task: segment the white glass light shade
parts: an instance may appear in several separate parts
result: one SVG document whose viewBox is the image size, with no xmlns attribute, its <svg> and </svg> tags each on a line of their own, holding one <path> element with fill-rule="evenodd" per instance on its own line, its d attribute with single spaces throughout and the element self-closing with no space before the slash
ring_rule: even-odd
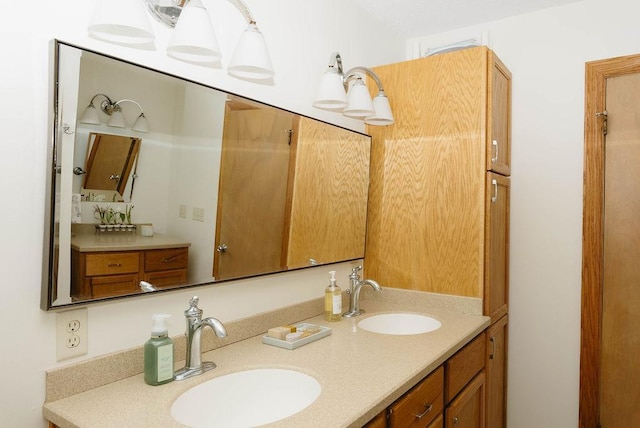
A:
<svg viewBox="0 0 640 428">
<path fill-rule="evenodd" d="M 363 79 L 357 79 L 350 87 L 347 94 L 348 106 L 342 111 L 345 116 L 357 118 L 364 118 L 374 114 L 374 108 L 368 89 L 362 80 Z"/>
<path fill-rule="evenodd" d="M 108 122 L 108 126 L 120 128 L 125 128 L 126 126 L 122 112 L 118 110 L 112 113 Z"/>
<path fill-rule="evenodd" d="M 97 110 L 93 104 L 90 104 L 85 110 L 80 120 L 81 123 L 88 124 L 92 124 L 96 125 L 101 124 L 98 114 Z"/>
<path fill-rule="evenodd" d="M 138 132 L 145 133 L 149 132 L 148 122 L 146 117 L 145 117 L 144 113 L 141 113 L 136 120 L 133 125 L 131 129 Z"/>
<path fill-rule="evenodd" d="M 262 34 L 254 23 L 250 23 L 248 27 L 243 31 L 228 66 L 228 73 L 233 76 L 241 79 L 258 80 L 263 80 L 272 78 L 274 74 L 273 68 L 265 40 Z"/>
<path fill-rule="evenodd" d="M 172 36 L 167 48 L 167 53 L 169 56 L 182 61 L 201 63 L 215 63 L 220 61 L 221 57 L 220 49 L 214 32 L 210 17 L 207 11 L 198 0 L 191 0 L 182 10 L 179 18 L 173 31 Z"/>
<path fill-rule="evenodd" d="M 385 91 L 380 91 L 377 95 L 373 100 L 374 111 L 373 115 L 369 116 L 365 118 L 364 122 L 370 125 L 377 125 L 379 126 L 390 125 L 394 123 L 394 120 L 392 112 L 389 101 L 384 92 Z"/>
<path fill-rule="evenodd" d="M 334 67 L 329 67 L 329 69 L 322 75 L 318 89 L 316 99 L 313 104 L 313 106 L 320 109 L 341 111 L 345 107 L 347 106 L 347 96 L 345 92 L 342 77 Z"/>
<path fill-rule="evenodd" d="M 142 1 L 136 0 L 98 0 L 95 7 L 91 22 L 88 28 L 89 34 L 94 37 L 108 42 L 124 44 L 144 44 L 153 42 L 155 37 L 146 14 Z"/>
</svg>

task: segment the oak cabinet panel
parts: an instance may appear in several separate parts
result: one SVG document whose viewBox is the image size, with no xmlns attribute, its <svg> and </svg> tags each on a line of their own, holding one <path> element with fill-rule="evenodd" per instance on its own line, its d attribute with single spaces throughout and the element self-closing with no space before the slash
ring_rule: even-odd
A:
<svg viewBox="0 0 640 428">
<path fill-rule="evenodd" d="M 485 361 L 486 389 L 486 418 L 487 422 L 486 426 L 490 428 L 506 428 L 506 399 L 507 377 L 507 355 L 508 333 L 508 316 L 504 316 L 490 327 L 486 332 L 486 357 Z"/>
<path fill-rule="evenodd" d="M 443 394 L 444 376 L 444 369 L 441 365 L 437 370 L 433 372 L 414 387 L 402 397 L 397 400 L 389 409 L 389 427 L 393 428 L 416 427 L 428 427 L 442 411 L 444 406 Z"/>
<path fill-rule="evenodd" d="M 485 376 L 483 371 L 474 378 L 452 402 L 447 407 L 445 411 L 445 428 L 485 428 Z"/>
</svg>

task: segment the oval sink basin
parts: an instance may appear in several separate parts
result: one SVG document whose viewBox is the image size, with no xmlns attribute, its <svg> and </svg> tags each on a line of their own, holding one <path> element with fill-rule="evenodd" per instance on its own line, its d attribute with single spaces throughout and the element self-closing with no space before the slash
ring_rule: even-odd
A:
<svg viewBox="0 0 640 428">
<path fill-rule="evenodd" d="M 190 427 L 252 427 L 278 421 L 299 412 L 315 401 L 321 392 L 321 386 L 313 377 L 293 370 L 277 369 L 256 369 L 233 373 L 215 378 L 193 387 L 178 397 L 174 402 L 171 409 L 171 416 L 177 421 Z"/>
<path fill-rule="evenodd" d="M 358 327 L 371 332 L 392 335 L 411 335 L 427 333 L 441 328 L 441 323 L 436 319 L 425 315 L 406 313 L 386 313 L 368 317 L 357 323 Z"/>
</svg>

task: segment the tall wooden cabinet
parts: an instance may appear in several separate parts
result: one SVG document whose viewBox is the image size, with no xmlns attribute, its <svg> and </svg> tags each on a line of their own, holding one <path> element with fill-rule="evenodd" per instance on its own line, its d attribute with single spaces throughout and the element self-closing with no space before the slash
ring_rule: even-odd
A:
<svg viewBox="0 0 640 428">
<path fill-rule="evenodd" d="M 366 276 L 377 280 L 383 286 L 479 298 L 483 299 L 483 311 L 495 323 L 504 322 L 499 339 L 506 343 L 506 319 L 508 300 L 508 245 L 509 239 L 511 74 L 494 53 L 486 47 L 476 47 L 449 53 L 373 68 L 383 83 L 395 117 L 394 126 L 369 126 L 367 132 L 372 136 L 371 175 L 366 247 L 364 266 Z M 503 420 L 486 424 L 492 428 L 506 426 L 504 403 L 506 387 L 506 345 L 499 365 L 492 360 L 493 369 L 486 374 L 484 390 L 487 407 L 502 402 L 500 410 L 483 410 L 486 417 L 499 414 Z M 487 346 L 486 362 L 493 347 Z"/>
</svg>

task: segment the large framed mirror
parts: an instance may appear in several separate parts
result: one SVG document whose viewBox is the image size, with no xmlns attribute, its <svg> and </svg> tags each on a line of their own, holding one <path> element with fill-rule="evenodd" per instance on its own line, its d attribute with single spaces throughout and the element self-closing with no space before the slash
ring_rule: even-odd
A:
<svg viewBox="0 0 640 428">
<path fill-rule="evenodd" d="M 50 142 L 42 309 L 50 309 L 177 288 L 196 286 L 363 258 L 371 139 L 366 135 L 56 40 L 52 44 L 53 73 L 52 138 Z"/>
</svg>

